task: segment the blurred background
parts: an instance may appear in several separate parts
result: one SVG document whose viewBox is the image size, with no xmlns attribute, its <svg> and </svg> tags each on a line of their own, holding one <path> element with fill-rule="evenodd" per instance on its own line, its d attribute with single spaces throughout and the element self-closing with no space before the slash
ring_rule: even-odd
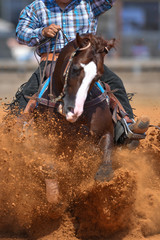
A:
<svg viewBox="0 0 160 240">
<path fill-rule="evenodd" d="M 160 0 L 117 0 L 112 9 L 101 16 L 99 20 L 98 30 L 98 34 L 106 39 L 114 38 L 118 39 L 118 45 L 116 51 L 112 50 L 106 60 L 106 64 L 114 71 L 122 77 L 127 89 L 137 91 L 141 94 L 147 93 L 144 89 L 144 82 L 148 84 L 148 93 L 152 92 L 152 94 L 159 96 L 160 90 L 160 60 Z M 0 96 L 4 97 L 4 95 L 8 97 L 13 96 L 18 86 L 23 82 L 27 81 L 32 72 L 36 69 L 37 65 L 33 52 L 34 49 L 24 46 L 18 44 L 15 39 L 15 30 L 20 12 L 25 6 L 32 2 L 31 0 L 0 0 L 0 85 Z M 136 83 L 139 83 L 142 82 L 142 87 L 136 87 Z M 154 90 L 151 92 L 151 83 L 152 83 Z"/>
</svg>

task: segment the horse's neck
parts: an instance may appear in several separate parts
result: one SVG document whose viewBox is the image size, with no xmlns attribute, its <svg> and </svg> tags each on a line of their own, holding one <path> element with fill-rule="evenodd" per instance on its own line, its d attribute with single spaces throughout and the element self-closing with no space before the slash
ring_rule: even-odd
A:
<svg viewBox="0 0 160 240">
<path fill-rule="evenodd" d="M 53 80 L 52 87 L 52 91 L 55 93 L 56 97 L 63 91 L 64 83 L 64 73 L 69 60 L 72 53 L 75 49 L 74 44 L 74 42 L 70 42 L 61 52 L 56 63 L 53 75 L 52 82 Z"/>
</svg>

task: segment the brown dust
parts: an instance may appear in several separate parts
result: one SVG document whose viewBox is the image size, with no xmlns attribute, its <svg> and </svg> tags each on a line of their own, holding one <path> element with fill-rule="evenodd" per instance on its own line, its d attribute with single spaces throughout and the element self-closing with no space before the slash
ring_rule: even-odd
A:
<svg viewBox="0 0 160 240">
<path fill-rule="evenodd" d="M 37 128 L 34 124 L 31 129 L 21 135 L 20 128 L 14 127 L 16 122 L 7 120 L 7 124 L 1 126 L 0 137 L 0 235 L 1 239 L 28 239 L 51 240 L 74 240 L 78 239 L 85 240 L 121 240 L 160 239 L 160 216 L 159 212 L 160 206 L 160 132 L 153 128 L 149 129 L 146 139 L 142 141 L 138 149 L 131 151 L 120 147 L 115 150 L 113 161 L 114 175 L 113 179 L 109 182 L 98 183 L 94 181 L 94 176 L 101 161 L 101 153 L 98 147 L 93 144 L 92 140 L 87 136 L 82 138 L 80 133 L 70 126 L 71 136 L 65 138 L 64 129 L 58 127 L 54 121 L 52 122 L 53 128 L 51 128 L 51 123 L 48 125 L 41 123 L 41 128 Z M 45 178 L 53 178 L 57 179 L 59 185 L 60 199 L 59 203 L 55 206 L 47 202 L 45 192 Z M 3 109 L 1 109 L 1 116 L 4 115 Z"/>
</svg>

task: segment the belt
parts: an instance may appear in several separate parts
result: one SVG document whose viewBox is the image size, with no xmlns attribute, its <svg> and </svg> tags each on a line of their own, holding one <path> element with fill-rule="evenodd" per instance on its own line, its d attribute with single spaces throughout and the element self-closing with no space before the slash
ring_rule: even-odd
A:
<svg viewBox="0 0 160 240">
<path fill-rule="evenodd" d="M 53 57 L 53 53 L 49 53 L 48 56 L 48 61 L 52 61 L 52 58 L 54 62 L 55 61 L 58 59 L 59 53 L 55 53 L 54 58 Z M 46 61 L 47 59 L 47 53 L 42 53 L 41 56 L 41 61 Z"/>
</svg>

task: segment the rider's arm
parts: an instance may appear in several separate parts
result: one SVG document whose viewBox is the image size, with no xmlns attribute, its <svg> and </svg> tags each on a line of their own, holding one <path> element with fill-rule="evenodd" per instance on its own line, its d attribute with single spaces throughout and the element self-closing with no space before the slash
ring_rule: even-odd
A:
<svg viewBox="0 0 160 240">
<path fill-rule="evenodd" d="M 90 0 L 93 13 L 94 13 L 95 17 L 97 17 L 107 11 L 111 8 L 112 8 L 113 3 L 117 0 Z"/>
<path fill-rule="evenodd" d="M 34 46 L 40 43 L 40 41 L 44 39 L 44 37 L 42 34 L 43 26 L 42 26 L 40 21 L 37 16 L 35 11 L 32 5 L 28 5 L 24 10 L 22 10 L 16 30 L 17 41 L 21 44 L 27 45 L 30 46 Z"/>
</svg>

